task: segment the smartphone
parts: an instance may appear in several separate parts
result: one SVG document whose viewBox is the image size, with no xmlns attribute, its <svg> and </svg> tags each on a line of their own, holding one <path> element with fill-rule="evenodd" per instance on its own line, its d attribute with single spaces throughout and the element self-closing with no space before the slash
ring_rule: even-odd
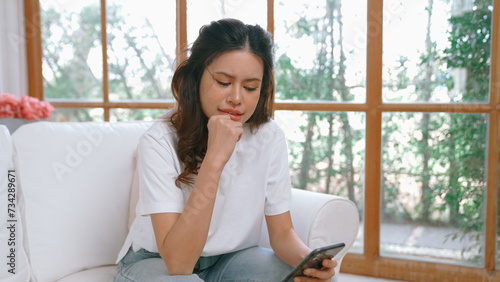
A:
<svg viewBox="0 0 500 282">
<path fill-rule="evenodd" d="M 330 245 L 322 247 L 315 249 L 296 267 L 292 270 L 289 274 L 282 282 L 292 281 L 291 279 L 298 276 L 307 276 L 302 272 L 308 268 L 313 268 L 322 269 L 322 261 L 325 259 L 331 259 L 341 251 L 345 247 L 345 243 L 338 243 L 336 244 Z"/>
</svg>

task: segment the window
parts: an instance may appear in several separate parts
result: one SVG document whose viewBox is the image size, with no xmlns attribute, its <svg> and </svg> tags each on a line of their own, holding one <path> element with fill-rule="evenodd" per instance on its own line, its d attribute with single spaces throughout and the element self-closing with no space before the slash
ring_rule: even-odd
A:
<svg viewBox="0 0 500 282">
<path fill-rule="evenodd" d="M 422 258 L 431 261 L 461 264 L 484 267 L 486 196 L 486 161 L 488 156 L 487 135 L 490 121 L 487 114 L 478 111 L 472 103 L 483 104 L 489 101 L 489 82 L 490 70 L 492 1 L 409 1 L 385 0 L 385 16 L 383 41 L 390 43 L 383 46 L 383 76 L 382 101 L 389 103 L 422 104 L 439 103 L 448 108 L 430 112 L 382 112 L 381 229 L 380 247 L 382 255 Z"/>
<path fill-rule="evenodd" d="M 499 280 L 500 254 L 499 180 L 500 82 L 500 12 L 494 0 L 454 0 L 403 1 L 397 0 L 336 1 L 317 0 L 289 1 L 276 0 L 242 1 L 211 0 L 141 1 L 141 10 L 133 0 L 100 0 L 72 1 L 26 0 L 25 4 L 30 84 L 30 95 L 50 101 L 58 108 L 54 120 L 86 120 L 109 121 L 152 119 L 173 106 L 169 83 L 180 51 L 194 40 L 201 24 L 223 17 L 235 17 L 252 24 L 256 23 L 273 32 L 276 58 L 276 94 L 275 119 L 285 130 L 289 145 L 292 181 L 295 187 L 348 197 L 359 207 L 362 224 L 355 246 L 343 261 L 342 271 L 401 280 L 428 280 L 459 275 L 468 281 Z"/>
</svg>

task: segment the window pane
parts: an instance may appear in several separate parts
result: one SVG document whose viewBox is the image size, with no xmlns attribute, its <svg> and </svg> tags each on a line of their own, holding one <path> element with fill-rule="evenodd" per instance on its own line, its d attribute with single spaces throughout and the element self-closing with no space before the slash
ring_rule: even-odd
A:
<svg viewBox="0 0 500 282">
<path fill-rule="evenodd" d="M 159 109 L 123 109 L 120 108 L 116 109 L 110 109 L 110 122 L 123 121 L 138 121 L 136 120 L 150 121 L 166 113 L 169 110 Z"/>
<path fill-rule="evenodd" d="M 486 177 L 486 169 L 488 116 L 484 114 L 412 113 L 384 113 L 383 119 L 382 156 L 381 231 L 381 254 L 387 256 L 409 257 L 441 262 L 482 266 L 484 262 L 484 226 Z"/>
<path fill-rule="evenodd" d="M 354 112 L 313 112 L 291 111 L 275 111 L 275 117 L 276 121 L 284 131 L 287 139 L 292 186 L 303 189 L 346 197 L 353 201 L 357 205 L 359 210 L 363 210 L 364 196 L 364 181 L 365 131 L 365 114 Z M 358 239 L 351 250 L 360 253 L 363 249 L 363 232 L 358 232 Z"/>
<path fill-rule="evenodd" d="M 187 0 L 187 38 L 188 44 L 192 44 L 198 36 L 200 28 L 204 25 L 208 24 L 212 21 L 224 18 L 234 18 L 240 20 L 246 24 L 258 25 L 267 30 L 267 0 L 258 0 L 250 1 L 234 0 L 230 1 L 226 0 Z"/>
<path fill-rule="evenodd" d="M 42 52 L 42 64 L 44 95 L 47 100 L 63 99 L 76 100 L 102 100 L 102 49 L 100 28 L 100 0 L 70 1 L 55 1 L 41 0 L 40 5 Z"/>
<path fill-rule="evenodd" d="M 492 0 L 438 1 L 418 1 L 384 0 L 383 61 L 383 98 L 385 102 L 487 102 L 489 98 L 489 91 L 491 52 Z"/>
<path fill-rule="evenodd" d="M 339 102 L 365 102 L 366 58 L 366 1 L 339 1 L 301 0 L 299 1 L 275 1 L 275 23 L 276 73 L 276 100 L 334 101 Z"/>
<path fill-rule="evenodd" d="M 176 1 L 165 1 L 145 0 L 141 1 L 131 0 L 109 0 L 107 4 L 108 64 L 109 84 L 109 100 L 156 100 L 154 101 L 173 99 L 170 88 L 171 81 L 175 68 L 176 34 Z"/>
<path fill-rule="evenodd" d="M 104 110 L 101 108 L 56 108 L 54 112 L 51 114 L 50 121 L 65 122 L 72 121 L 70 122 L 91 121 L 104 121 Z"/>
</svg>

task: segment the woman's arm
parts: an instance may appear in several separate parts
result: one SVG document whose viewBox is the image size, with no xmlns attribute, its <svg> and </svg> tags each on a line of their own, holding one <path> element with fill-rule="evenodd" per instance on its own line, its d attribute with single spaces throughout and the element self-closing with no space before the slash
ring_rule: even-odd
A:
<svg viewBox="0 0 500 282">
<path fill-rule="evenodd" d="M 271 247 L 277 256 L 285 263 L 293 267 L 297 266 L 312 250 L 306 245 L 295 231 L 291 219 L 290 212 L 286 212 L 281 214 L 270 216 L 266 216 L 266 221 L 268 229 Z M 323 270 L 307 269 L 304 274 L 317 278 L 297 278 L 293 281 L 319 281 L 316 279 L 322 279 L 329 282 L 335 273 L 334 268 L 337 264 L 335 260 L 323 260 Z"/>
<path fill-rule="evenodd" d="M 182 213 L 166 213 L 152 214 L 151 218 L 158 249 L 164 261 L 170 275 L 191 274 L 198 259 L 205 245 L 209 230 L 220 177 L 225 165 L 229 159 L 243 131 L 241 124 L 233 121 L 227 116 L 213 116 L 208 123 L 209 134 L 206 155 L 201 165 L 191 193 Z"/>
<path fill-rule="evenodd" d="M 307 247 L 300 237 L 295 231 L 293 227 L 289 211 L 278 215 L 266 216 L 266 222 L 268 229 L 271 247 L 277 256 L 284 262 L 289 265 L 294 267 L 300 263 L 311 251 L 311 249 Z"/>
<path fill-rule="evenodd" d="M 168 271 L 172 275 L 186 274 L 191 274 L 205 244 L 209 229 L 218 183 L 218 176 L 220 172 L 213 168 L 207 162 L 201 165 L 198 177 L 191 194 L 182 213 L 166 213 L 152 214 L 151 218 L 159 251 L 164 261 Z"/>
</svg>

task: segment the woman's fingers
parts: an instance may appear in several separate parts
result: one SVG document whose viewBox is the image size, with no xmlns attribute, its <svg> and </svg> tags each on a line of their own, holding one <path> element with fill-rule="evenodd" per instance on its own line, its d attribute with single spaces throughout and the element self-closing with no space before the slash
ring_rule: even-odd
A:
<svg viewBox="0 0 500 282">
<path fill-rule="evenodd" d="M 243 128 L 241 123 L 236 121 L 231 120 L 229 116 L 225 115 L 217 115 L 210 118 L 207 125 L 209 133 L 208 136 L 207 155 L 211 154 L 224 163 L 228 161 L 233 152 L 237 142 L 239 141 L 241 137 L 243 132 Z"/>
<path fill-rule="evenodd" d="M 309 268 L 305 270 L 304 269 L 304 274 L 311 277 L 297 277 L 293 280 L 295 281 L 331 281 L 331 279 L 335 274 L 335 268 L 337 265 L 337 261 L 335 260 L 326 259 L 322 261 L 323 268 L 321 269 Z"/>
</svg>

